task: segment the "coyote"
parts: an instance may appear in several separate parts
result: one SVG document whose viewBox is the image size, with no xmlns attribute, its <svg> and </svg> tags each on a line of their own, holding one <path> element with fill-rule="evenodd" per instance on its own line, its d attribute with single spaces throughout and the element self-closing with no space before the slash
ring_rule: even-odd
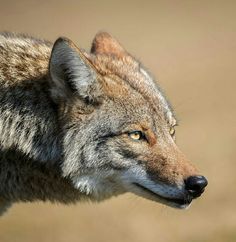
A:
<svg viewBox="0 0 236 242">
<path fill-rule="evenodd" d="M 12 204 L 19 201 L 37 201 L 35 200 L 69 203 L 85 200 L 99 201 L 128 192 L 177 208 L 187 208 L 193 199 L 199 197 L 207 184 L 206 178 L 202 176 L 177 147 L 175 141 L 175 128 L 177 121 L 169 104 L 153 78 L 142 64 L 124 49 L 117 40 L 107 33 L 101 32 L 96 35 L 92 43 L 91 51 L 87 52 L 79 48 L 70 40 L 66 38 L 58 38 L 54 44 L 47 41 L 34 38 L 26 35 L 3 32 L 0 36 L 0 214 Z"/>
</svg>

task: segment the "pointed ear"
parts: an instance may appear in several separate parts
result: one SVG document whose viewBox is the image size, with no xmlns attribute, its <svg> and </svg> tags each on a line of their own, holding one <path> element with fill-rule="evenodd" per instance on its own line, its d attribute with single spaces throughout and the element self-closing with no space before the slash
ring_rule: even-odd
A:
<svg viewBox="0 0 236 242">
<path fill-rule="evenodd" d="M 82 99 L 86 102 L 99 102 L 99 99 L 101 99 L 101 86 L 98 79 L 98 74 L 94 68 L 79 49 L 73 42 L 68 39 L 64 38 L 59 38 L 55 43 L 52 50 L 49 66 L 49 69 L 52 82 L 51 93 L 53 98 L 55 102 L 64 101 L 69 98 L 73 95 L 77 95 L 78 97 Z"/>
<path fill-rule="evenodd" d="M 101 54 L 110 55 L 114 55 L 118 57 L 121 57 L 128 54 L 125 49 L 121 46 L 119 42 L 109 34 L 105 32 L 99 32 L 95 37 L 93 41 L 91 49 L 91 53 L 96 54 L 94 55 Z"/>
</svg>

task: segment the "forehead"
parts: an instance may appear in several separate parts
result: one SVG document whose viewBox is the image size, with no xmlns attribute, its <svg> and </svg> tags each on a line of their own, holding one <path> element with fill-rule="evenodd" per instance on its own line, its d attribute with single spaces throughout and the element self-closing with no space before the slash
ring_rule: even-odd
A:
<svg viewBox="0 0 236 242">
<path fill-rule="evenodd" d="M 149 106 L 159 117 L 161 116 L 171 125 L 176 125 L 176 119 L 169 103 L 161 91 L 157 84 L 153 78 L 142 65 L 131 56 L 125 56 L 121 58 L 115 58 L 112 56 L 97 56 L 93 59 L 93 63 L 97 69 L 99 73 L 103 75 L 106 78 L 111 79 L 107 81 L 111 86 L 112 92 L 114 95 L 118 93 L 122 96 L 122 92 L 127 100 L 129 100 L 130 104 L 134 103 L 138 109 L 143 109 L 140 107 Z M 118 92 L 120 88 L 121 92 Z M 143 100 L 141 104 L 141 99 Z"/>
</svg>

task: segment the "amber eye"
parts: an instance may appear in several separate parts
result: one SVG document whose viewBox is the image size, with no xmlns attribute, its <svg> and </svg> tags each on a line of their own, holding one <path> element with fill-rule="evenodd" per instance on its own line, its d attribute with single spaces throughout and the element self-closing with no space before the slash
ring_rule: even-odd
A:
<svg viewBox="0 0 236 242">
<path fill-rule="evenodd" d="M 128 136 L 132 139 L 137 141 L 143 139 L 145 139 L 145 134 L 141 131 L 132 131 L 128 133 Z"/>
<path fill-rule="evenodd" d="M 175 128 L 173 127 L 171 127 L 169 131 L 170 135 L 173 136 L 175 135 Z"/>
</svg>

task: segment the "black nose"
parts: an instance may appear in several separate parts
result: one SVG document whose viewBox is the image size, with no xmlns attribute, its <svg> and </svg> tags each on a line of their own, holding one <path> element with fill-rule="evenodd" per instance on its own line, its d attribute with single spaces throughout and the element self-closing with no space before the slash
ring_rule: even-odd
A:
<svg viewBox="0 0 236 242">
<path fill-rule="evenodd" d="M 207 179 L 203 176 L 191 176 L 186 179 L 188 180 L 185 180 L 185 187 L 189 194 L 193 196 L 194 198 L 198 197 L 204 192 L 204 188 L 206 187 L 208 183 Z"/>
</svg>

